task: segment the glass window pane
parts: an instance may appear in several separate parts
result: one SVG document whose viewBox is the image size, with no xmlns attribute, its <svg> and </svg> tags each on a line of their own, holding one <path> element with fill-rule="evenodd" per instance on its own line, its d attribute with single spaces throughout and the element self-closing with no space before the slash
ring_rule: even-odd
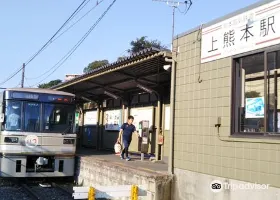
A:
<svg viewBox="0 0 280 200">
<path fill-rule="evenodd" d="M 16 131 L 21 130 L 21 118 L 22 108 L 22 104 L 21 102 L 13 101 L 6 101 L 5 116 L 6 121 L 5 124 L 5 130 L 12 131 Z"/>
<path fill-rule="evenodd" d="M 259 132 L 264 132 L 264 53 L 259 53 L 261 54 L 257 54 L 241 58 L 241 64 L 238 72 L 239 80 L 237 79 L 239 82 L 239 88 L 240 94 L 236 97 L 241 99 L 239 105 L 239 132 L 253 132 L 251 133 Z"/>
<path fill-rule="evenodd" d="M 268 132 L 275 133 L 279 133 L 280 131 L 280 123 L 279 119 L 280 115 L 279 104 L 279 98 L 278 93 L 280 88 L 278 84 L 279 83 L 278 79 L 280 74 L 280 61 L 279 63 L 280 57 L 280 52 L 272 52 L 267 54 L 267 63 L 268 67 L 267 74 L 267 100 L 268 104 L 267 106 L 268 116 L 268 120 L 267 124 L 268 128 Z"/>
<path fill-rule="evenodd" d="M 35 103 L 29 102 L 25 104 L 24 115 L 24 130 L 28 132 L 39 132 L 40 130 L 40 105 L 39 103 Z"/>
<path fill-rule="evenodd" d="M 72 129 L 73 123 L 74 107 L 71 105 L 50 104 L 49 104 L 45 104 L 44 109 L 44 130 L 47 132 L 53 132 L 70 133 Z"/>
</svg>

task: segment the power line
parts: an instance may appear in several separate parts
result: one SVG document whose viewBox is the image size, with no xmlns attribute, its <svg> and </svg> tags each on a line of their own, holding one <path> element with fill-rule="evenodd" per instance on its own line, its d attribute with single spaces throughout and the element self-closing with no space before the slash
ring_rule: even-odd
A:
<svg viewBox="0 0 280 200">
<path fill-rule="evenodd" d="M 105 0 L 101 0 L 96 2 L 98 3 L 94 6 L 87 12 L 74 23 L 70 26 L 64 31 L 53 40 L 54 41 L 58 39 L 59 38 L 70 29 L 79 22 L 85 17 L 98 6 Z"/>
<path fill-rule="evenodd" d="M 94 6 L 87 12 L 74 23 L 65 30 L 59 35 L 55 38 L 54 37 L 53 42 L 63 35 L 65 33 L 80 21 L 92 11 L 105 0 L 100 0 L 102 1 L 97 1 L 97 4 Z M 36 77 L 28 78 L 26 79 L 30 80 L 34 80 L 42 77 L 49 72 L 54 68 L 56 67 L 54 65 L 53 67 L 46 71 L 42 74 Z"/>
<path fill-rule="evenodd" d="M 2 82 L 0 84 L 1 85 L 5 84 L 7 82 L 17 75 L 22 69 L 22 67 L 20 67 L 20 68 L 6 79 Z"/>
<path fill-rule="evenodd" d="M 56 32 L 38 51 L 26 62 L 25 61 L 25 66 L 29 64 L 32 61 L 51 43 L 53 38 L 59 33 L 74 16 L 84 8 L 90 0 L 83 0 L 83 1 L 78 7 L 71 15 L 63 24 Z M 23 68 L 23 66 L 22 66 L 12 74 L 6 79 L 2 82 L 0 84 L 1 85 L 5 84 L 7 82 L 17 75 Z"/>
<path fill-rule="evenodd" d="M 94 24 L 90 28 L 86 33 L 68 53 L 57 63 L 53 66 L 56 66 L 54 70 L 46 77 L 40 81 L 36 84 L 30 87 L 35 87 L 33 86 L 38 85 L 48 78 L 51 75 L 60 67 L 66 62 L 66 61 L 77 49 L 84 41 L 94 29 L 104 17 L 114 4 L 115 4 L 116 0 L 113 0 L 113 1 L 104 12 Z"/>
<path fill-rule="evenodd" d="M 71 15 L 63 24 L 55 33 L 39 50 L 39 51 L 36 52 L 29 60 L 25 62 L 26 64 L 27 65 L 39 55 L 49 44 L 53 42 L 54 41 L 52 41 L 59 32 L 68 24 L 70 20 L 74 18 L 77 13 L 78 13 L 91 1 L 89 0 L 83 0 L 83 1 L 78 7 Z"/>
</svg>

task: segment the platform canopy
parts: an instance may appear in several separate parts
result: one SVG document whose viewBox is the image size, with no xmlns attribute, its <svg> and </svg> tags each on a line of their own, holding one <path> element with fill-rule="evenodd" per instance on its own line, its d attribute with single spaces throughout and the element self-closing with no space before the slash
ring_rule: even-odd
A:
<svg viewBox="0 0 280 200">
<path fill-rule="evenodd" d="M 97 68 L 87 73 L 53 87 L 52 89 L 59 90 L 72 93 L 79 97 L 93 101 L 100 102 L 109 98 L 120 98 L 125 99 L 126 95 L 131 92 L 153 92 L 158 94 L 170 87 L 170 71 L 165 70 L 163 66 L 167 65 L 171 65 L 171 63 L 167 62 L 165 58 L 171 58 L 171 51 L 161 51 L 154 48 L 150 48 L 108 65 Z"/>
</svg>

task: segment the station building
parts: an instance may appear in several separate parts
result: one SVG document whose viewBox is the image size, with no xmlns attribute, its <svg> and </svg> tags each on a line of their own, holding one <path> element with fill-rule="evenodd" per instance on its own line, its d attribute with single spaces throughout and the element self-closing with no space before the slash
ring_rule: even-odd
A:
<svg viewBox="0 0 280 200">
<path fill-rule="evenodd" d="M 144 152 L 146 156 L 153 157 L 157 160 L 165 160 L 167 163 L 169 138 L 168 139 L 170 110 L 169 104 L 170 102 L 170 70 L 163 68 L 168 65 L 171 69 L 171 52 L 167 51 L 161 51 L 154 48 L 150 48 L 111 64 L 97 68 L 86 74 L 79 76 L 55 86 L 53 89 L 67 91 L 74 94 L 81 100 L 80 111 L 80 129 L 79 139 L 80 146 L 98 150 L 113 150 L 118 137 L 121 125 L 126 122 L 129 115 L 134 116 L 134 123 L 138 132 L 140 128 L 138 124 L 142 121 L 148 121 L 149 131 L 147 144 Z M 135 135 L 133 135 L 130 151 L 138 154 L 141 150 L 141 143 Z M 85 102 L 94 102 L 85 104 Z"/>
<path fill-rule="evenodd" d="M 125 122 L 128 115 L 134 115 L 136 128 L 141 120 L 148 120 L 150 129 L 148 154 L 155 155 L 156 160 L 162 160 L 168 163 L 168 172 L 174 174 L 172 189 L 173 200 L 215 200 L 248 199 L 258 200 L 279 198 L 280 192 L 280 101 L 278 93 L 280 89 L 280 0 L 265 0 L 188 31 L 175 37 L 173 41 L 173 52 L 149 49 L 107 66 L 102 67 L 58 85 L 54 89 L 73 93 L 82 99 L 95 102 L 93 106 L 81 109 L 83 118 L 81 140 L 81 144 L 98 150 L 107 149 L 112 149 L 117 138 L 120 125 Z M 135 137 L 131 150 L 139 153 L 139 141 Z"/>
<path fill-rule="evenodd" d="M 173 55 L 176 71 L 174 124 L 170 126 L 175 129 L 170 133 L 174 146 L 174 155 L 171 159 L 172 168 L 175 175 L 173 195 L 176 200 L 195 200 L 264 199 L 279 199 L 280 189 L 280 109 L 279 103 L 280 81 L 280 0 L 270 1 L 266 0 L 255 4 L 186 32 L 176 37 L 173 42 L 176 50 Z M 269 184 L 268 188 L 262 185 L 263 189 L 247 189 L 250 185 L 255 188 L 254 183 Z M 223 190 L 219 190 L 216 183 L 223 185 Z M 228 186 L 237 186 L 238 189 L 227 189 Z"/>
</svg>

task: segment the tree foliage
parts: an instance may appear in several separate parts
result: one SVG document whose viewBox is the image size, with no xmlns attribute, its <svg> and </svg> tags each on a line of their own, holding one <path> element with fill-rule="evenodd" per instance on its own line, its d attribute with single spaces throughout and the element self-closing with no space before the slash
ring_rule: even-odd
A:
<svg viewBox="0 0 280 200">
<path fill-rule="evenodd" d="M 126 56 L 122 56 L 118 57 L 117 61 L 119 61 L 126 58 Z"/>
<path fill-rule="evenodd" d="M 165 47 L 160 41 L 156 40 L 149 40 L 148 41 L 147 36 L 143 36 L 139 38 L 135 38 L 137 39 L 130 42 L 130 44 L 131 48 L 127 51 L 131 54 L 137 53 L 145 49 L 153 47 L 162 50 L 162 49 L 166 49 L 166 45 Z"/>
<path fill-rule="evenodd" d="M 126 51 L 130 54 L 134 54 L 139 52 L 145 49 L 153 47 L 158 49 L 163 50 L 167 48 L 167 47 L 163 45 L 160 41 L 156 40 L 149 40 L 146 35 L 136 39 L 130 42 L 130 48 Z M 109 63 L 109 61 L 105 59 L 103 60 L 96 60 L 88 64 L 88 66 L 84 68 L 83 72 L 86 73 L 87 73 L 99 67 L 110 64 Z M 54 80 L 47 83 L 41 84 L 37 87 L 42 88 L 49 88 L 58 84 L 62 82 L 62 80 L 56 79 L 58 80 Z M 118 58 L 118 62 L 119 61 L 127 57 L 128 56 L 122 56 Z"/>
<path fill-rule="evenodd" d="M 245 95 L 246 98 L 253 98 L 260 97 L 260 93 L 256 91 L 248 91 L 250 92 L 246 92 Z"/>
<path fill-rule="evenodd" d="M 95 61 L 94 61 L 88 64 L 88 66 L 84 68 L 83 72 L 86 73 L 87 73 L 91 71 L 96 68 L 109 64 L 109 61 L 107 60 L 97 60 Z"/>
<path fill-rule="evenodd" d="M 61 81 L 63 80 L 58 79 L 57 80 L 53 80 L 47 83 L 41 84 L 37 87 L 39 88 L 50 88 L 63 82 Z"/>
</svg>

